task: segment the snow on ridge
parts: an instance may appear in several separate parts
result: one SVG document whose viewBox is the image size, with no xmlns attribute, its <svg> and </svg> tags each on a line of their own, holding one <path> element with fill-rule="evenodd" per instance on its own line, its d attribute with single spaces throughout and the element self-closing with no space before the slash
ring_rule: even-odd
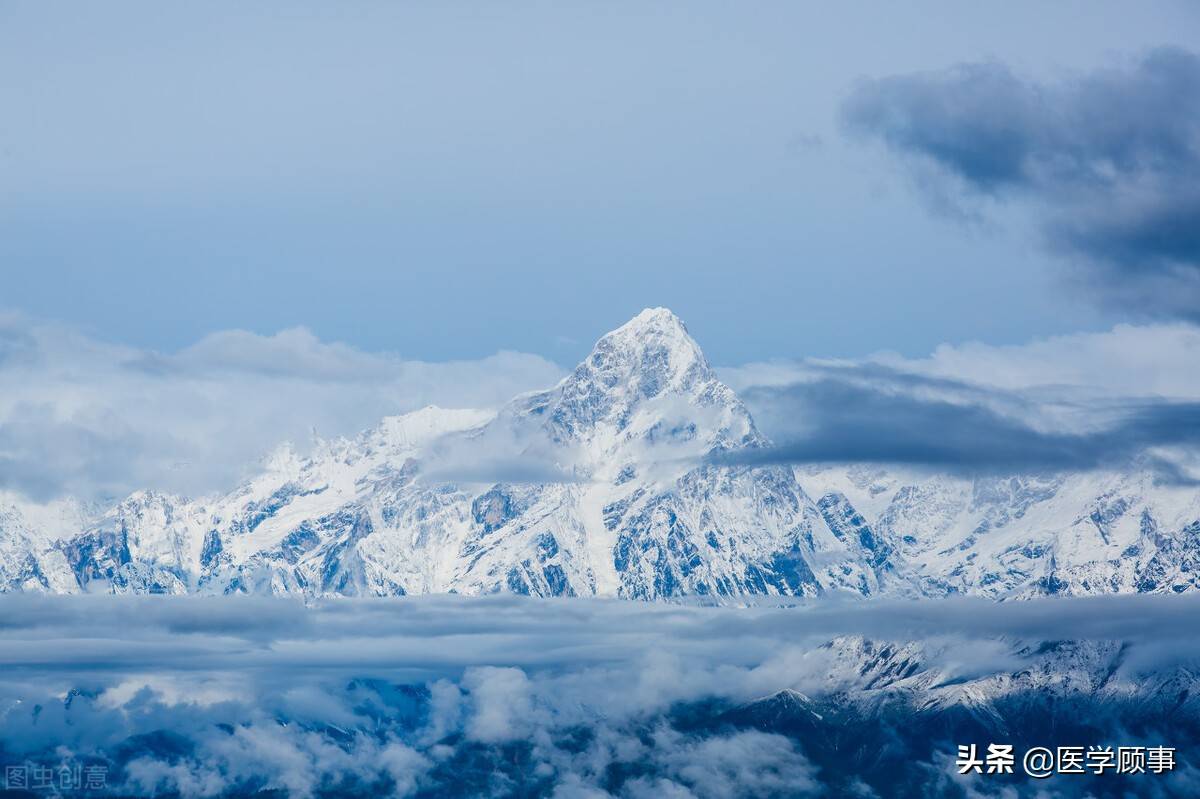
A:
<svg viewBox="0 0 1200 799">
<path fill-rule="evenodd" d="M 1157 485 L 1142 472 L 970 479 L 910 474 L 860 466 L 797 469 L 702 466 L 704 456 L 714 450 L 766 444 L 740 398 L 718 379 L 682 321 L 666 308 L 651 308 L 599 339 L 591 353 L 555 387 L 518 396 L 498 411 L 428 407 L 384 420 L 355 438 L 320 441 L 308 457 L 281 447 L 257 474 L 227 494 L 193 500 L 139 491 L 102 513 L 0 505 L 0 589 L 134 593 L 275 593 L 311 596 L 454 592 L 470 594 L 606 595 L 640 599 L 699 596 L 725 601 L 751 595 L 980 595 L 1000 598 L 1059 593 L 1175 593 L 1195 590 L 1200 568 L 1200 498 L 1194 490 Z M 470 479 L 448 479 L 437 466 L 449 456 L 489 466 Z"/>
</svg>

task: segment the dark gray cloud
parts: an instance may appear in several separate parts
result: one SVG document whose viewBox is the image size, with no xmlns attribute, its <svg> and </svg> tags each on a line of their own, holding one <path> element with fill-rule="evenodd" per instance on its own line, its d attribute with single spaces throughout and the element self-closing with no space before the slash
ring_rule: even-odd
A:
<svg viewBox="0 0 1200 799">
<path fill-rule="evenodd" d="M 962 473 L 1066 472 L 1127 467 L 1138 460 L 1170 482 L 1192 482 L 1184 469 L 1153 450 L 1166 447 L 1194 448 L 1200 444 L 1200 403 L 1146 400 L 1128 401 L 1111 400 L 1079 409 L 1073 422 L 1086 425 L 1082 431 L 1060 432 L 1039 405 L 1011 393 L 974 386 L 946 378 L 919 376 L 872 364 L 849 367 L 809 367 L 816 379 L 779 386 L 758 386 L 745 390 L 742 395 L 765 431 L 776 440 L 776 446 L 720 454 L 716 462 L 749 464 L 870 462 L 914 465 Z M 1025 420 L 1040 420 L 1038 428 Z"/>
<path fill-rule="evenodd" d="M 849 132 L 879 139 L 911 161 L 928 190 L 941 201 L 958 190 L 963 198 L 983 196 L 997 201 L 1024 200 L 1036 202 L 1048 245 L 1089 267 L 1081 273 L 1084 283 L 1107 299 L 1148 314 L 1200 319 L 1200 56 L 1175 48 L 1160 48 L 1125 67 L 1106 69 L 1056 82 L 1040 83 L 1025 79 L 998 62 L 967 64 L 942 71 L 888 77 L 861 83 L 842 106 L 842 121 Z"/>
</svg>

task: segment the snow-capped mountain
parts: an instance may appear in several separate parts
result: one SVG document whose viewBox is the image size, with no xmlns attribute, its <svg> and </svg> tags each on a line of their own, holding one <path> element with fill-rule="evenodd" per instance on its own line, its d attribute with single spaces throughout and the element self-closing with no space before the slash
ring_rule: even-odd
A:
<svg viewBox="0 0 1200 799">
<path fill-rule="evenodd" d="M 895 549 L 889 557 L 906 576 L 906 588 L 922 595 L 973 594 L 1004 598 L 1046 594 L 1179 593 L 1196 589 L 1200 580 L 1200 493 L 1194 487 L 1161 484 L 1150 470 L 997 477 L 906 476 L 863 467 L 800 470 L 797 475 L 805 487 L 826 497 L 842 497 L 861 511 L 867 535 Z"/>
<path fill-rule="evenodd" d="M 711 456 L 731 449 L 769 446 L 740 399 L 721 382 L 680 320 L 666 309 L 651 309 L 604 337 L 575 371 L 552 389 L 517 397 L 498 411 L 426 409 L 386 420 L 354 439 L 324 442 L 307 458 L 283 448 L 250 480 L 229 494 L 192 500 L 139 491 L 105 511 L 49 511 L 14 499 L 0 510 L 0 586 L 7 590 L 197 593 L 263 592 L 305 595 L 392 595 L 433 592 L 598 595 L 645 599 L 683 596 L 943 594 L 1022 596 L 1044 593 L 1171 592 L 1194 590 L 1200 573 L 1200 493 L 1156 484 L 1149 472 L 968 479 L 902 475 L 867 466 L 801 469 L 713 465 Z"/>
<path fill-rule="evenodd" d="M 1142 669 L 1132 666 L 1131 645 L 1116 641 L 1059 641 L 1036 643 L 990 642 L 1014 662 L 1011 671 L 973 664 L 962 670 L 962 645 L 917 641 L 898 643 L 843 636 L 808 654 L 824 666 L 803 692 L 788 688 L 723 712 L 712 724 L 785 735 L 804 744 L 806 755 L 834 775 L 854 775 L 851 784 L 831 786 L 828 796 L 920 797 L 946 795 L 1048 796 L 1042 784 L 1023 775 L 1019 766 L 998 794 L 970 788 L 989 785 L 963 778 L 956 791 L 948 787 L 947 772 L 954 773 L 952 759 L 959 745 L 970 744 L 985 752 L 991 743 L 1007 743 L 1019 754 L 1033 747 L 1079 746 L 1081 742 L 1104 742 L 1099 746 L 1159 746 L 1165 741 L 1182 753 L 1193 751 L 1200 736 L 1200 704 L 1195 700 L 1200 677 L 1191 665 Z M 1081 776 L 1066 796 L 1193 796 L 1192 785 L 1150 785 L 1110 774 Z"/>
</svg>

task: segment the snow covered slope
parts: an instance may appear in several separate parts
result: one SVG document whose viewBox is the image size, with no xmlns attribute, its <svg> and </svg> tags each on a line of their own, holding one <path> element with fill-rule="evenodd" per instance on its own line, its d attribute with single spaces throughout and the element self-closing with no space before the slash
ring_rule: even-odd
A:
<svg viewBox="0 0 1200 799">
<path fill-rule="evenodd" d="M 1044 594 L 1173 593 L 1195 590 L 1200 583 L 1200 493 L 1193 487 L 1159 484 L 1150 470 L 1052 475 L 1023 475 L 969 479 L 894 474 L 861 468 L 799 470 L 798 479 L 825 503 L 832 496 L 860 509 L 870 536 L 895 549 L 887 557 L 907 575 L 905 590 L 928 595 L 965 593 L 998 597 L 1018 597 Z"/>
<path fill-rule="evenodd" d="M 803 470 L 702 465 L 714 452 L 768 446 L 743 403 L 717 377 L 680 320 L 666 309 L 650 309 L 603 338 L 574 372 L 550 390 L 519 396 L 498 411 L 427 409 L 386 420 L 354 439 L 324 442 L 307 458 L 281 448 L 258 475 L 227 495 L 192 500 L 146 491 L 133 494 L 108 510 L 53 511 L 12 498 L 0 504 L 0 587 L 7 590 L 334 595 L 392 595 L 435 592 L 599 595 L 646 599 L 682 596 L 945 594 L 1024 596 L 1042 593 L 1171 592 L 1194 590 L 1200 570 L 1200 493 L 1155 485 L 1148 472 L 976 479 L 908 476 L 860 466 Z"/>
</svg>

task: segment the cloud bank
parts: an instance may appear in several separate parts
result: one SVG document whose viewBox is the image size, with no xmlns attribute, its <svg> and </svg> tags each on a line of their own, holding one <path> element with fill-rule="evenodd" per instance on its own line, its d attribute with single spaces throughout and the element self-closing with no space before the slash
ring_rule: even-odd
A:
<svg viewBox="0 0 1200 799">
<path fill-rule="evenodd" d="M 432 404 L 450 407 L 494 407 L 520 392 L 551 385 L 562 375 L 558 366 L 535 355 L 504 352 L 476 361 L 426 363 L 322 341 L 301 327 L 266 336 L 244 331 L 220 331 L 179 352 L 163 354 L 105 343 L 63 327 L 0 315 L 0 486 L 41 501 L 65 494 L 91 499 L 119 496 L 143 487 L 193 494 L 228 489 L 261 457 L 287 440 L 303 449 L 316 435 L 327 438 L 353 434 L 389 416 Z"/>
<path fill-rule="evenodd" d="M 1176 48 L 1160 48 L 1124 65 L 1051 82 L 1032 82 L 997 62 L 962 64 L 943 71 L 885 77 L 861 83 L 842 105 L 842 122 L 850 133 L 879 140 L 906 159 L 929 197 L 960 212 L 977 213 L 988 203 L 1029 202 L 1041 218 L 1046 244 L 1086 267 L 1079 282 L 1105 300 L 1147 315 L 1200 320 L 1200 55 Z"/>
<path fill-rule="evenodd" d="M 787 463 L 883 463 L 913 465 L 964 474 L 1120 470 L 1138 465 L 1155 470 L 1163 480 L 1178 483 L 1196 483 L 1187 466 L 1156 451 L 1163 448 L 1193 452 L 1200 444 L 1200 402 L 1139 401 L 1093 407 L 1071 426 L 1086 428 L 1078 432 L 1054 426 L 1053 409 L 1043 409 L 1019 396 L 986 393 L 969 384 L 920 377 L 879 367 L 861 365 L 847 368 L 810 368 L 815 378 L 779 387 L 756 387 L 744 392 L 744 399 L 778 441 L 774 446 L 721 453 L 715 462 L 750 464 Z"/>
<path fill-rule="evenodd" d="M 1155 471 L 1161 480 L 1187 484 L 1197 480 L 1197 452 L 1200 448 L 1200 380 L 1191 366 L 1200 358 L 1200 327 L 1179 323 L 1153 326 L 1121 325 L 1108 332 L 1072 334 L 1018 346 L 943 345 L 927 358 L 906 358 L 886 352 L 858 361 L 805 361 L 752 364 L 722 371 L 722 376 L 739 392 L 775 447 L 721 455 L 725 463 L 832 463 L 865 462 L 914 466 L 962 474 L 1081 471 L 1141 467 Z"/>
<path fill-rule="evenodd" d="M 997 604 L 981 601 L 840 603 L 724 608 L 582 600 L 538 601 L 515 597 L 463 598 L 448 596 L 318 603 L 310 608 L 288 600 L 243 597 L 184 599 L 0 596 L 0 760 L 102 762 L 112 767 L 113 790 L 142 795 L 175 791 L 186 797 L 278 790 L 299 796 L 384 792 L 396 795 L 678 796 L 689 797 L 876 795 L 853 780 L 853 766 L 816 761 L 805 737 L 743 723 L 726 713 L 787 688 L 814 699 L 869 689 L 873 674 L 846 656 L 860 646 L 826 647 L 831 638 L 906 642 L 906 656 L 953 697 L 956 684 L 1039 668 L 1047 651 L 1024 641 L 1123 641 L 1110 682 L 1135 686 L 1144 674 L 1166 674 L 1200 663 L 1200 645 L 1180 634 L 1200 610 L 1195 597 L 1110 597 Z M 926 764 L 942 780 L 945 769 Z"/>
</svg>

